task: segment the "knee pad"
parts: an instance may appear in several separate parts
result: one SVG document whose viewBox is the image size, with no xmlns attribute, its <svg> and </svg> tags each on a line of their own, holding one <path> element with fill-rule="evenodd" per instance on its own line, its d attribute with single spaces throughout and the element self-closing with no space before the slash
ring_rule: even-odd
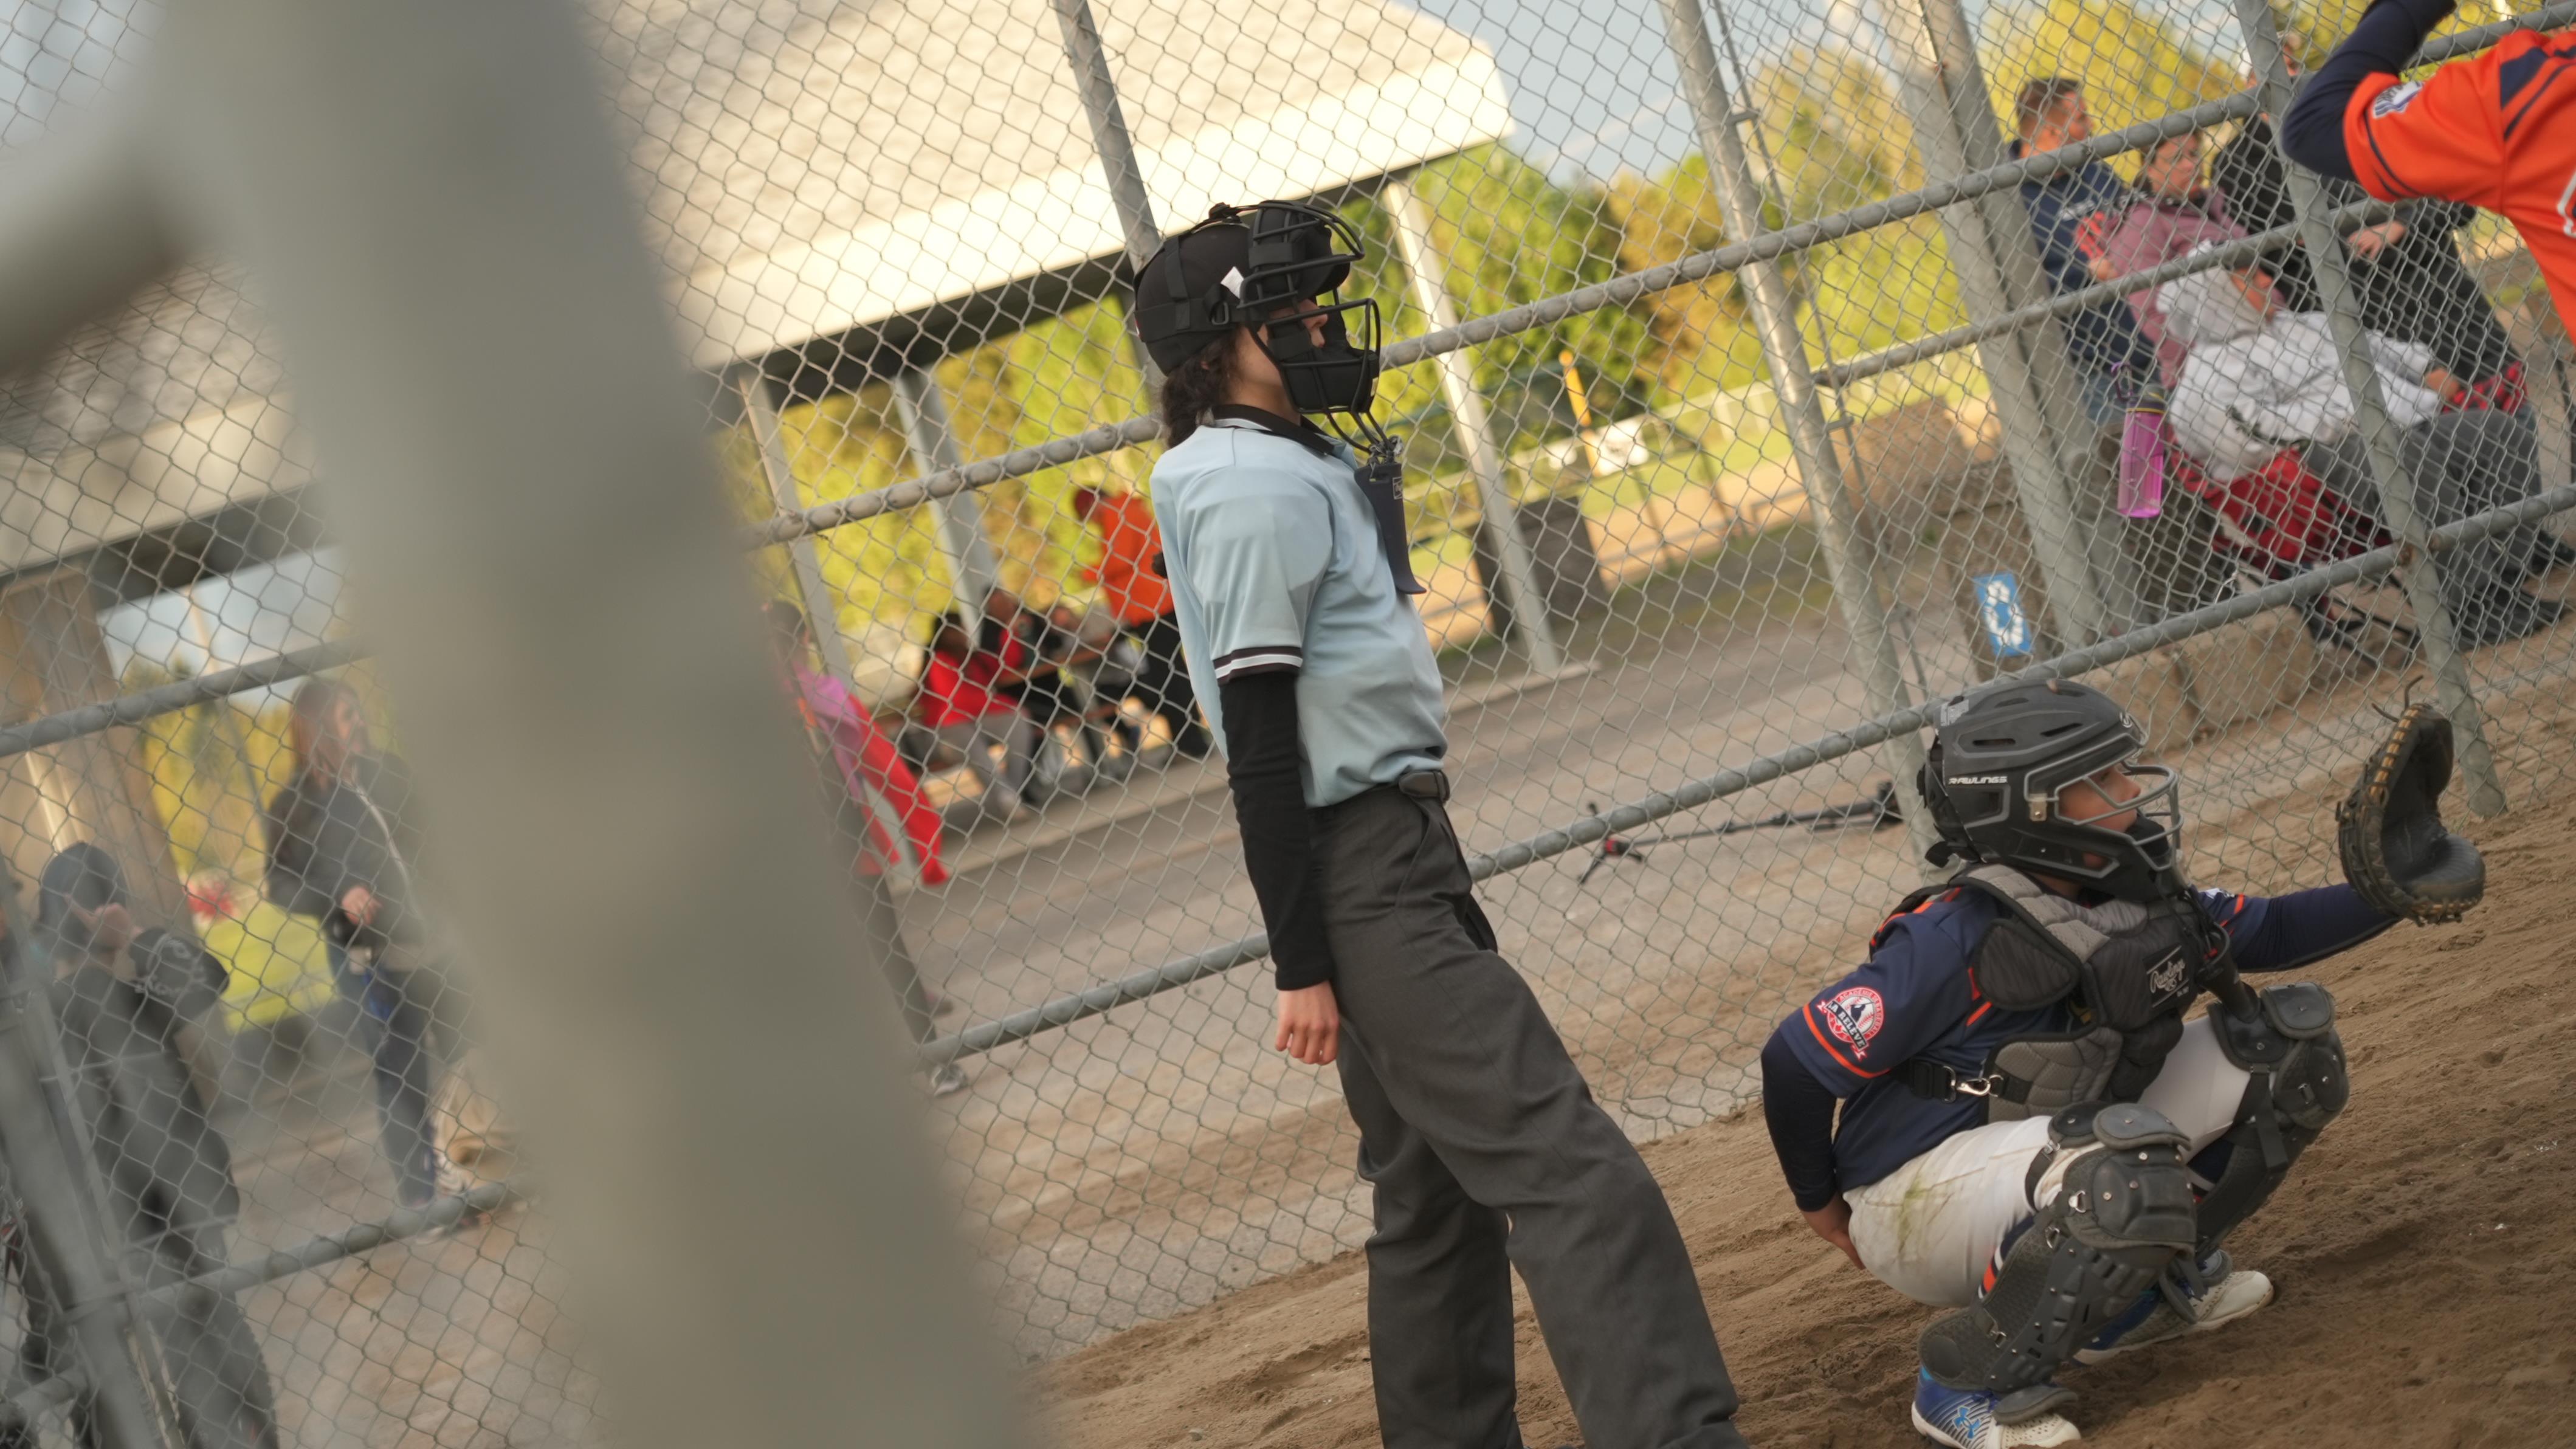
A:
<svg viewBox="0 0 2576 1449">
<path fill-rule="evenodd" d="M 2349 1103 L 2350 1084 L 2344 1048 L 2332 1025 L 2332 1000 L 2320 987 L 2301 985 L 2264 993 L 2265 1011 L 2257 1021 L 2221 1028 L 2221 1040 L 2234 1058 L 2245 1045 L 2252 1075 L 2230 1131 L 2220 1141 L 2228 1151 L 2201 1204 L 2196 1250 L 2205 1256 L 2276 1191 L 2302 1152 Z M 2275 1008 L 2275 994 L 2303 993 L 2280 1009 Z"/>
<path fill-rule="evenodd" d="M 1928 1325 L 1918 1341 L 1924 1369 L 1946 1386 L 2009 1395 L 2042 1383 L 2193 1248 L 2196 1238 L 2193 1177 L 2185 1161 L 2189 1140 L 2162 1115 L 2134 1104 L 2072 1108 L 2051 1121 L 2051 1141 L 2034 1162 L 2035 1217 L 2006 1254 L 1981 1302 L 1945 1315 Z"/>
</svg>

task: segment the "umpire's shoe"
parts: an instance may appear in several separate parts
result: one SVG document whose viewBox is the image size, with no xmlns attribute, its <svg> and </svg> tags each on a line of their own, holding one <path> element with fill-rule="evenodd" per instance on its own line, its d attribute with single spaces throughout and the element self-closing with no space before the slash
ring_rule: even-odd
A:
<svg viewBox="0 0 2576 1449">
<path fill-rule="evenodd" d="M 1928 1439 L 1954 1449 L 2036 1449 L 2072 1443 L 2081 1438 L 2076 1426 L 2060 1414 L 2044 1410 L 2031 1416 L 2013 1415 L 2019 1422 L 2007 1423 L 1998 1418 L 1999 1396 L 1984 1391 L 1954 1389 L 1936 1382 L 1929 1373 L 1920 1371 L 1911 1413 L 1913 1426 Z M 2034 1395 L 2061 1402 L 2072 1395 L 2052 1384 L 2042 1384 L 2013 1395 L 2014 1400 L 2028 1400 Z"/>
<path fill-rule="evenodd" d="M 2164 1286 L 2149 1289 L 2138 1302 L 2076 1354 L 2078 1363 L 2095 1364 L 2130 1350 L 2216 1328 L 2257 1311 L 2271 1302 L 2275 1292 L 2269 1278 L 2257 1271 L 2234 1269 L 2223 1252 L 2215 1252 L 2201 1263 L 2200 1288 L 2179 1280 L 2171 1286 L 2179 1292 L 2168 1292 Z"/>
</svg>

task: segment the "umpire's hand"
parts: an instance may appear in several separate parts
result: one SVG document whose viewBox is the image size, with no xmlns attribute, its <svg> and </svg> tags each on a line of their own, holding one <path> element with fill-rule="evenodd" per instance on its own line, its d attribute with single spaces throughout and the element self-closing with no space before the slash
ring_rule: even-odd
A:
<svg viewBox="0 0 2576 1449">
<path fill-rule="evenodd" d="M 1325 1065 L 1336 1061 L 1340 1021 L 1336 999 L 1329 981 L 1308 987 L 1278 992 L 1278 1031 L 1273 1047 L 1308 1065 Z"/>
</svg>

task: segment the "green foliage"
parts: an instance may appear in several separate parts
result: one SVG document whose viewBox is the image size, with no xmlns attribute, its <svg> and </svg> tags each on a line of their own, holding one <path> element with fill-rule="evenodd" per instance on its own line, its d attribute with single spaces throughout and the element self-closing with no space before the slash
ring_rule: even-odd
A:
<svg viewBox="0 0 2576 1449">
<path fill-rule="evenodd" d="M 1486 145 L 1426 165 L 1415 176 L 1415 188 L 1430 214 L 1433 245 L 1445 255 L 1452 300 L 1462 318 L 1489 315 L 1619 275 L 1623 240 L 1608 191 L 1557 187 L 1542 171 L 1500 146 Z M 1566 398 L 1562 353 L 1574 353 L 1596 421 L 1637 411 L 1655 396 L 1655 344 L 1644 309 L 1605 308 L 1483 344 L 1473 350 L 1473 374 L 1507 451 L 1568 431 L 1574 423 Z M 1344 295 L 1375 297 L 1398 338 L 1428 330 L 1428 321 L 1412 305 L 1396 248 L 1392 221 L 1375 201 L 1364 201 L 1344 210 L 1366 241 L 1369 258 Z M 1428 412 L 1437 406 L 1437 380 L 1427 363 L 1389 378 L 1383 396 L 1390 413 Z"/>
<path fill-rule="evenodd" d="M 1895 194 L 1922 181 L 1897 99 L 1875 70 L 1844 51 L 1800 50 L 1758 75 L 1749 89 L 1761 119 L 1759 142 L 1749 157 L 1764 188 L 1764 225 L 1774 227 L 1823 216 Z M 1796 299 L 1812 362 L 1873 349 L 1962 321 L 1936 220 L 1918 218 L 1780 258 L 1779 264 Z M 1663 291 L 1648 299 L 1662 384 L 1674 396 L 1737 388 L 1765 375 L 1741 283 L 1731 274 Z M 1694 154 L 1656 178 L 1623 177 L 1610 188 L 1629 270 L 1643 269 L 1721 246 L 1728 239 L 1705 159 Z"/>
<path fill-rule="evenodd" d="M 2013 126 L 2016 94 L 2024 83 L 2036 77 L 2062 76 L 2080 80 L 2096 130 L 2117 129 L 2241 91 L 2245 81 L 2236 58 L 2233 28 L 2214 40 L 2225 47 L 2225 59 L 2209 50 L 2208 43 L 2157 18 L 2153 12 L 2126 4 L 2087 0 L 2049 0 L 2035 10 L 1997 8 L 1988 12 L 1987 54 L 1983 60 L 1997 115 L 2008 132 Z"/>
</svg>

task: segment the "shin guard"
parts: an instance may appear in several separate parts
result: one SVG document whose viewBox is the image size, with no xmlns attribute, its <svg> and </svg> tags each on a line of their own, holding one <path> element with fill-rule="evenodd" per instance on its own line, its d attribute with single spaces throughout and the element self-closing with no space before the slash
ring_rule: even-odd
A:
<svg viewBox="0 0 2576 1449">
<path fill-rule="evenodd" d="M 2193 1248 L 2196 1236 L 2191 1173 L 2184 1160 L 2189 1140 L 2162 1115 L 2134 1104 L 2074 1108 L 2052 1120 L 2050 1145 L 2033 1164 L 2035 1220 L 2006 1254 L 1991 1287 L 1978 1304 L 1942 1316 L 1925 1329 L 1919 1341 L 1923 1367 L 1946 1386 L 2009 1395 L 2042 1383 Z"/>
</svg>

